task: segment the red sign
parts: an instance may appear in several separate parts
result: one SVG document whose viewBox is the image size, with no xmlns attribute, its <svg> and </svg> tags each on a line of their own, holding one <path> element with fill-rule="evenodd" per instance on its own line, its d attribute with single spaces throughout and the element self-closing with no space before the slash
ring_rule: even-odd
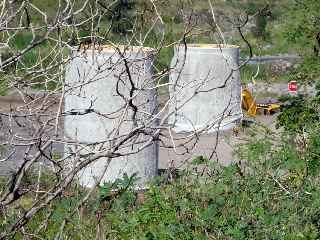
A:
<svg viewBox="0 0 320 240">
<path fill-rule="evenodd" d="M 291 92 L 296 93 L 298 89 L 297 82 L 295 81 L 290 81 L 288 84 L 288 91 Z"/>
</svg>

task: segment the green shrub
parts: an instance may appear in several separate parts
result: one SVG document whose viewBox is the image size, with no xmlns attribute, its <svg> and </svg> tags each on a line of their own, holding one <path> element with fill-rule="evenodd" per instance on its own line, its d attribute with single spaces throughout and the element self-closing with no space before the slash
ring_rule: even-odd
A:
<svg viewBox="0 0 320 240">
<path fill-rule="evenodd" d="M 277 118 L 277 127 L 284 127 L 285 130 L 291 133 L 295 133 L 297 134 L 301 133 L 307 129 L 311 127 L 312 128 L 319 120 L 318 106 L 317 99 L 311 100 L 306 99 L 303 95 L 298 95 L 300 96 L 290 98 L 289 103 L 283 110 Z"/>
<path fill-rule="evenodd" d="M 298 83 L 307 84 L 311 84 L 315 83 L 320 80 L 320 59 L 319 57 L 315 57 L 311 56 L 313 57 L 305 57 L 302 62 L 298 64 L 297 68 L 292 71 L 289 75 L 289 80 L 295 80 L 300 82 Z"/>
<path fill-rule="evenodd" d="M 275 144 L 267 135 L 258 139 L 253 137 L 250 142 L 240 146 L 237 152 L 239 157 L 246 162 L 244 166 L 237 164 L 227 167 L 221 167 L 210 161 L 194 161 L 195 166 L 199 164 L 209 164 L 208 175 L 196 175 L 191 171 L 186 171 L 177 179 L 169 183 L 163 184 L 161 179 L 152 184 L 144 194 L 144 202 L 136 204 L 136 195 L 130 185 L 135 181 L 128 177 L 116 181 L 112 186 L 117 186 L 122 194 L 110 193 L 111 185 L 105 185 L 99 188 L 96 197 L 91 199 L 86 205 L 85 215 L 80 218 L 76 216 L 70 217 L 63 232 L 64 238 L 81 239 L 89 239 L 95 237 L 97 224 L 102 228 L 103 235 L 107 239 L 316 239 L 320 238 L 319 231 L 318 213 L 320 190 L 317 180 L 319 175 L 319 161 L 313 157 L 314 163 L 309 161 L 312 154 L 319 156 L 320 148 L 319 140 L 315 137 L 310 143 L 309 150 L 305 153 L 300 152 L 294 143 L 284 136 L 282 144 Z M 82 195 L 74 194 L 73 197 L 57 199 L 54 203 L 54 213 L 50 219 L 48 227 L 40 236 L 47 238 L 53 238 L 58 231 L 60 225 L 64 218 L 68 216 Z M 26 227 L 30 230 L 37 225 L 35 221 L 40 221 L 45 216 L 44 211 Z M 312 174 L 308 175 L 306 169 L 312 170 Z"/>
<path fill-rule="evenodd" d="M 6 79 L 2 76 L 0 74 L 0 96 L 2 96 L 6 95 L 6 94 L 8 90 L 8 83 Z"/>
<path fill-rule="evenodd" d="M 303 54 L 310 57 L 314 54 L 313 50 L 316 43 L 315 38 L 319 31 L 320 15 L 319 11 L 320 7 L 320 2 L 317 0 L 308 0 L 300 1 L 290 0 L 288 3 L 288 7 L 285 13 L 285 17 L 286 21 L 284 22 L 285 36 L 286 40 L 290 43 L 296 44 L 300 50 Z"/>
</svg>

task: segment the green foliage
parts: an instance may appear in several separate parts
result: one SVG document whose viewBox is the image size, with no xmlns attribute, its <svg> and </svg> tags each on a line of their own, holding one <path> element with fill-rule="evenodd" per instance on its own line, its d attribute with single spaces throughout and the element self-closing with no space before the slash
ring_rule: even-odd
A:
<svg viewBox="0 0 320 240">
<path fill-rule="evenodd" d="M 297 68 L 292 71 L 289 75 L 289 80 L 298 80 L 300 83 L 305 84 L 311 84 L 316 82 L 320 80 L 320 58 L 318 57 L 310 56 L 312 57 L 305 57 L 301 63 L 299 64 Z"/>
<path fill-rule="evenodd" d="M 166 186 L 160 187 L 152 187 L 146 194 L 147 199 L 143 205 L 131 212 L 114 210 L 106 220 L 111 223 L 108 238 L 113 239 L 206 239 L 210 238 L 221 239 L 289 239 L 294 236 L 298 236 L 302 239 L 315 239 L 319 237 L 317 227 L 313 223 L 309 214 L 316 200 L 306 194 L 302 194 L 298 197 L 288 196 L 282 192 L 276 182 L 264 172 L 260 172 L 263 168 L 257 164 L 272 160 L 268 158 L 256 164 L 256 172 L 252 175 L 242 176 L 237 166 L 231 166 L 218 170 L 218 174 L 212 178 L 185 178 Z M 315 193 L 320 189 L 314 189 Z"/>
<path fill-rule="evenodd" d="M 98 223 L 106 239 L 284 239 L 320 239 L 319 224 L 320 190 L 319 186 L 320 150 L 319 131 L 314 130 L 309 136 L 308 146 L 302 152 L 299 145 L 293 142 L 289 135 L 284 134 L 281 144 L 275 143 L 272 138 L 267 135 L 254 138 L 249 142 L 240 146 L 236 153 L 245 164 L 235 164 L 228 167 L 221 167 L 200 156 L 193 161 L 193 167 L 204 164 L 208 164 L 208 174 L 196 175 L 190 170 L 186 170 L 180 177 L 169 183 L 164 184 L 156 183 L 143 193 L 145 199 L 137 204 L 137 196 L 131 187 L 137 180 L 135 175 L 130 177 L 126 175 L 112 184 L 106 183 L 98 189 L 97 194 L 81 209 L 81 217 L 71 213 L 85 193 L 85 189 L 69 189 L 70 196 L 66 197 L 61 196 L 49 206 L 54 212 L 49 218 L 48 227 L 39 234 L 42 238 L 53 239 L 59 231 L 64 218 L 69 218 L 61 237 L 65 239 L 91 239 L 97 236 L 96 230 Z M 29 231 L 38 227 L 40 222 L 47 216 L 46 209 L 37 215 L 24 229 Z M 3 229 L 16 218 L 17 210 L 10 217 L 2 221 Z"/>
<path fill-rule="evenodd" d="M 207 174 L 198 175 L 188 169 L 178 178 L 170 182 L 159 180 L 143 193 L 144 200 L 138 203 L 138 197 L 132 186 L 138 181 L 136 175 L 130 176 L 126 175 L 112 183 L 105 183 L 97 189 L 96 193 L 76 214 L 72 213 L 88 190 L 70 187 L 44 210 L 39 212 L 24 229 L 31 232 L 38 228 L 51 210 L 47 228 L 43 229 L 39 234 L 43 239 L 55 239 L 64 219 L 69 219 L 60 239 L 97 239 L 96 229 L 99 225 L 107 239 L 320 239 L 320 223 L 319 219 L 320 195 L 319 175 L 320 171 L 320 143 L 318 123 L 319 96 L 311 100 L 300 96 L 290 100 L 291 102 L 278 117 L 278 126 L 284 128 L 284 135 L 275 142 L 269 131 L 258 138 L 254 135 L 249 142 L 240 146 L 237 152 L 240 162 L 227 167 L 222 167 L 201 156 L 195 158 L 192 162 L 192 169 L 208 164 Z M 123 1 L 117 1 L 113 6 L 113 10 L 116 14 L 109 17 L 115 20 L 112 30 L 116 37 L 121 34 L 127 34 L 132 25 L 135 5 L 131 0 L 127 6 L 122 5 Z M 287 31 L 298 30 L 286 36 L 289 41 L 301 44 L 308 40 L 308 47 L 312 46 L 312 31 L 308 16 L 304 21 L 302 16 L 306 16 L 306 10 L 302 9 L 297 16 L 290 16 L 301 21 L 288 23 Z M 34 196 L 27 195 L 4 217 L 0 211 L 0 232 L 5 231 L 24 210 L 30 206 L 30 201 Z M 320 64 L 316 58 L 307 58 L 292 74 L 293 79 L 302 74 L 301 79 L 309 81 L 317 78 Z M 182 23 L 178 16 L 170 17 L 169 13 L 163 19 L 169 25 L 165 37 L 165 45 L 177 39 L 180 31 L 173 31 Z M 155 66 L 160 70 L 166 69 L 169 65 L 174 48 L 165 48 L 160 51 Z M 21 49 L 29 43 L 31 37 L 26 34 L 24 38 L 14 38 L 10 43 L 14 48 Z M 245 82 L 250 80 L 256 69 L 247 66 L 240 71 Z M 159 44 L 158 33 L 152 32 L 145 43 L 152 47 Z M 43 174 L 40 189 L 46 189 L 55 178 L 47 174 Z M 265 81 L 270 78 L 269 69 L 262 68 L 257 79 Z M 259 35 L 265 35 L 268 30 L 265 19 L 257 19 L 261 28 Z M 36 54 L 31 52 L 22 61 L 34 63 Z M 248 2 L 248 13 L 257 12 L 256 3 Z M 36 176 L 25 175 L 24 184 L 28 185 L 35 181 L 29 179 Z M 316 7 L 319 1 L 305 0 L 306 5 Z M 239 4 L 239 1 L 228 0 L 229 4 Z M 290 7 L 291 13 L 296 12 L 295 5 Z M 307 29 L 301 29 L 303 23 L 308 24 Z M 317 13 L 312 9 L 311 15 Z M 197 41 L 197 39 L 190 39 L 187 41 Z M 2 86 L 0 81 L 0 95 Z M 87 34 L 84 30 L 81 34 Z M 302 135 L 302 140 L 298 141 Z"/>
<path fill-rule="evenodd" d="M 258 14 L 256 18 L 256 26 L 253 31 L 253 32 L 256 37 L 260 37 L 266 39 L 267 35 L 266 31 L 267 23 L 267 16 L 260 14 Z"/>
<path fill-rule="evenodd" d="M 248 2 L 245 7 L 246 10 L 249 15 L 252 15 L 258 12 L 259 8 L 258 10 L 258 5 L 254 2 Z"/>
<path fill-rule="evenodd" d="M 126 173 L 124 173 L 123 178 L 119 178 L 117 179 L 113 182 L 107 182 L 105 183 L 101 186 L 99 186 L 98 197 L 100 201 L 100 202 L 106 200 L 110 200 L 110 198 L 114 195 L 113 192 L 113 191 L 117 191 L 119 195 L 120 195 L 125 192 L 132 189 L 132 188 L 136 183 L 139 179 L 139 178 L 136 173 L 129 177 Z"/>
<path fill-rule="evenodd" d="M 135 11 L 134 6 L 135 8 L 135 2 L 131 0 L 117 0 L 113 5 L 112 3 L 112 7 L 110 10 L 111 13 L 108 15 L 108 19 L 112 22 L 112 26 L 111 29 L 113 33 L 119 34 L 123 34 L 125 35 L 129 33 L 129 30 L 131 30 L 133 26 L 135 18 Z"/>
<path fill-rule="evenodd" d="M 319 129 L 318 131 L 314 131 L 310 133 L 308 141 L 307 152 L 306 150 L 307 160 L 307 165 L 309 173 L 313 175 L 318 175 L 320 172 L 320 146 Z"/>
<path fill-rule="evenodd" d="M 206 158 L 202 156 L 197 156 L 199 157 L 195 157 L 192 161 L 192 164 L 195 165 L 208 164 L 209 162 L 210 161 Z"/>
<path fill-rule="evenodd" d="M 255 19 L 255 26 L 252 30 L 252 34 L 253 33 L 255 37 L 264 39 L 265 40 L 269 37 L 269 33 L 267 31 L 267 25 L 271 15 L 271 10 L 269 9 L 269 5 L 264 6 L 260 6 L 260 8 L 251 4 L 250 6 L 249 4 L 249 10 L 252 11 L 256 8 L 256 12 L 251 13 L 254 14 L 256 14 Z"/>
<path fill-rule="evenodd" d="M 287 131 L 293 132 L 297 132 L 301 133 L 308 127 L 318 122 L 319 120 L 319 115 L 317 111 L 313 102 L 309 102 L 304 99 L 302 95 L 297 97 L 293 97 L 290 101 L 290 104 L 285 107 L 277 119 L 277 127 L 283 127 Z"/>
<path fill-rule="evenodd" d="M 311 101 L 306 99 L 301 95 L 290 98 L 290 104 L 285 107 L 281 113 L 277 118 L 277 127 L 284 127 L 285 130 L 294 133 L 301 133 L 307 128 L 315 124 L 319 121 L 319 114 L 317 110 L 317 103 L 315 99 Z"/>
<path fill-rule="evenodd" d="M 6 78 L 0 75 L 0 96 L 2 96 L 6 95 L 8 88 L 8 83 L 6 79 L 4 79 Z M 1 148 L 0 151 L 1 153 Z"/>
<path fill-rule="evenodd" d="M 9 43 L 10 47 L 15 51 L 17 52 L 22 50 L 26 48 L 32 41 L 32 35 L 33 34 L 25 32 L 27 33 L 23 33 L 17 34 L 14 38 L 13 37 Z M 37 62 L 37 49 L 34 49 L 34 50 L 27 52 L 29 53 L 24 54 L 22 58 L 21 57 L 21 62 L 25 63 L 26 65 L 31 66 Z"/>
<path fill-rule="evenodd" d="M 285 17 L 285 36 L 288 41 L 299 46 L 303 53 L 309 56 L 312 54 L 314 45 L 315 45 L 315 39 L 318 32 L 319 34 L 320 14 L 319 10 L 320 8 L 320 1 L 316 0 L 303 0 L 305 1 L 290 0 L 288 6 Z"/>
<path fill-rule="evenodd" d="M 319 132 L 315 131 L 310 136 L 308 148 L 301 152 L 301 147 L 292 142 L 291 135 L 284 135 L 280 145 L 273 142 L 267 135 L 258 139 L 254 138 L 248 143 L 240 146 L 238 153 L 245 165 L 235 165 L 222 168 L 212 164 L 210 168 L 214 174 L 209 176 L 195 176 L 187 174 L 167 185 L 153 186 L 146 192 L 146 200 L 141 206 L 137 206 L 129 212 L 125 209 L 112 208 L 106 219 L 109 224 L 106 228 L 107 236 L 112 239 L 268 239 L 316 239 L 320 237 L 319 232 L 318 211 L 313 211 L 320 206 L 319 198 L 320 190 L 318 183 L 320 164 L 319 157 L 320 149 Z M 200 164 L 209 162 L 201 156 L 194 159 L 193 164 Z"/>
<path fill-rule="evenodd" d="M 252 82 L 254 76 L 254 78 L 255 82 L 268 82 L 266 83 L 274 82 L 282 80 L 282 79 L 284 75 L 283 73 L 272 73 L 272 65 L 270 64 L 261 64 L 260 66 L 247 64 L 240 69 L 241 79 L 242 82 L 245 83 Z"/>
<path fill-rule="evenodd" d="M 241 79 L 243 83 L 247 83 L 252 82 L 252 80 L 258 70 L 256 65 L 246 65 L 240 69 Z M 254 79 L 257 80 L 266 80 L 267 78 L 267 72 L 265 71 L 259 71 L 259 75 Z"/>
</svg>

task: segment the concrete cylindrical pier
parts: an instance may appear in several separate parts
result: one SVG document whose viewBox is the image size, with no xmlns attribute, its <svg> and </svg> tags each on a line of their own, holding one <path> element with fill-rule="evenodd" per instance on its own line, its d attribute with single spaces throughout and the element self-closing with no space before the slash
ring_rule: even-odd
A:
<svg viewBox="0 0 320 240">
<path fill-rule="evenodd" d="M 116 46 L 103 46 L 98 50 L 88 49 L 84 51 L 83 49 L 73 51 L 71 60 L 67 67 L 65 79 L 66 83 L 65 108 L 66 115 L 65 120 L 65 137 L 72 140 L 77 141 L 87 147 L 81 150 L 73 144 L 66 147 L 67 154 L 71 152 L 81 154 L 96 153 L 104 149 L 114 149 L 117 144 L 121 143 L 115 153 L 123 156 L 112 158 L 111 162 L 105 157 L 100 158 L 81 171 L 78 176 L 81 185 L 88 187 L 93 186 L 105 168 L 109 164 L 108 168 L 100 183 L 114 181 L 125 173 L 129 176 L 137 172 L 139 179 L 137 187 L 144 187 L 147 181 L 157 174 L 158 147 L 155 142 L 150 141 L 151 137 L 144 133 L 137 132 L 128 138 L 134 129 L 142 127 L 146 130 L 150 129 L 156 125 L 153 115 L 157 107 L 156 94 L 152 77 L 153 49 L 138 47 Z M 78 159 L 74 153 L 72 161 L 81 161 L 86 159 Z M 147 141 L 152 142 L 148 147 L 144 147 Z M 127 153 L 138 152 L 133 154 Z"/>
<path fill-rule="evenodd" d="M 169 122 L 173 127 L 176 132 L 188 132 L 196 130 L 203 129 L 207 132 L 212 132 L 218 129 L 227 129 L 231 128 L 242 118 L 241 103 L 241 88 L 240 75 L 238 67 L 239 55 L 239 47 L 232 45 L 202 44 L 188 44 L 186 50 L 184 45 L 179 45 L 175 47 L 175 52 L 174 57 L 171 63 L 172 71 L 170 75 L 170 96 L 173 100 L 169 110 L 176 113 L 169 118 Z"/>
</svg>

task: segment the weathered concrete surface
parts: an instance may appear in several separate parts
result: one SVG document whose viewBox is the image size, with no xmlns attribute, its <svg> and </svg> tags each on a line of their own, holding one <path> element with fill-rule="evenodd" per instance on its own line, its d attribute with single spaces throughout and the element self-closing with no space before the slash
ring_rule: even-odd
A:
<svg viewBox="0 0 320 240">
<path fill-rule="evenodd" d="M 242 116 L 241 103 L 241 90 L 240 73 L 238 69 L 239 51 L 239 47 L 232 45 L 202 44 L 188 44 L 186 52 L 183 46 L 176 46 L 174 56 L 171 63 L 170 82 L 169 90 L 172 100 L 169 105 L 170 111 L 175 113 L 169 117 L 169 122 L 176 132 L 190 132 L 194 129 L 198 129 L 207 128 L 208 131 L 215 132 L 218 126 L 225 129 L 230 129 L 235 126 L 235 123 L 241 120 Z"/>
<path fill-rule="evenodd" d="M 102 142 L 108 148 L 112 148 L 110 139 L 118 138 L 117 142 L 123 141 L 135 128 L 142 127 L 146 129 L 157 127 L 157 120 L 152 118 L 152 114 L 157 110 L 157 101 L 155 89 L 155 83 L 152 79 L 153 71 L 152 63 L 154 58 L 152 52 L 148 49 L 137 47 L 131 47 L 119 54 L 117 50 L 110 45 L 98 52 L 89 50 L 84 54 L 74 50 L 72 59 L 66 69 L 66 91 L 64 108 L 66 112 L 77 110 L 81 111 L 95 109 L 92 113 L 81 115 L 66 115 L 64 133 L 67 138 L 87 144 Z M 102 176 L 101 182 L 111 182 L 122 177 L 124 173 L 132 176 L 135 172 L 139 178 L 137 185 L 143 188 L 157 173 L 158 151 L 156 141 L 139 151 L 151 138 L 145 134 L 139 134 L 134 140 L 132 139 L 130 146 L 122 147 L 118 151 L 123 155 L 110 160 L 106 157 L 102 157 L 79 172 L 78 176 L 81 186 L 91 187 L 95 185 L 98 179 Z M 126 110 L 126 105 L 131 97 L 136 110 L 130 107 Z M 71 145 L 67 148 L 74 152 L 75 147 Z M 82 154 L 86 154 L 93 149 L 81 151 Z M 132 89 L 130 82 L 136 87 L 132 93 Z M 125 55 L 126 64 L 122 64 Z M 72 161 L 78 160 L 72 155 Z M 126 72 L 130 70 L 130 77 Z M 126 48 L 124 45 L 119 48 Z"/>
</svg>

